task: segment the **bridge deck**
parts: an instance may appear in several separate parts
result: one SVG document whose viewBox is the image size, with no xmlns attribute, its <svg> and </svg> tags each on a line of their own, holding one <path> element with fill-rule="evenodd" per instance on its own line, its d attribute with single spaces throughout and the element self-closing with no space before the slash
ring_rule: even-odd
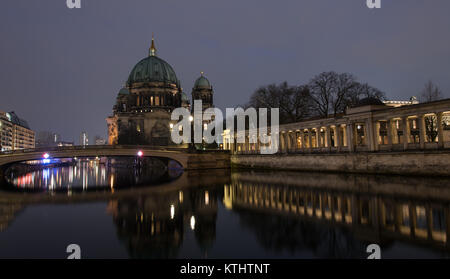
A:
<svg viewBox="0 0 450 279">
<path fill-rule="evenodd" d="M 189 152 L 187 148 L 167 147 L 143 146 L 109 145 L 96 146 L 79 146 L 57 147 L 17 150 L 18 151 L 4 152 L 0 154 L 0 167 L 6 165 L 17 162 L 43 159 L 43 154 L 48 153 L 51 158 L 91 157 L 112 156 L 137 156 L 137 151 L 143 151 L 143 156 L 150 157 L 156 157 L 172 159 L 178 162 L 185 169 L 220 168 L 228 168 L 230 165 L 230 158 L 229 153 L 221 151 Z"/>
</svg>

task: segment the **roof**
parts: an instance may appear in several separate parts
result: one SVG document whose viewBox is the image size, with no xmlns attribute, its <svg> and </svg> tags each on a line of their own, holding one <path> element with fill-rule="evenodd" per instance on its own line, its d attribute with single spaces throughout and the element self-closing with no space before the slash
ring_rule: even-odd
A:
<svg viewBox="0 0 450 279">
<path fill-rule="evenodd" d="M 368 97 L 360 100 L 354 107 L 358 107 L 372 105 L 378 105 L 385 106 L 385 104 L 379 99 L 375 97 Z"/>
<path fill-rule="evenodd" d="M 211 89 L 211 85 L 209 81 L 206 77 L 203 76 L 203 72 L 202 75 L 195 81 L 194 88 L 204 88 Z"/>
<path fill-rule="evenodd" d="M 13 111 L 12 111 L 7 114 L 7 117 L 9 113 L 9 115 L 10 121 L 14 124 L 25 128 L 30 129 L 28 124 L 27 121 L 24 120 L 18 117 L 16 113 Z"/>
<path fill-rule="evenodd" d="M 148 56 L 137 63 L 132 70 L 127 81 L 127 86 L 137 82 L 152 82 L 156 81 L 161 82 L 176 84 L 178 87 L 179 82 L 175 73 L 173 69 L 167 62 L 160 58 L 156 56 Z"/>
</svg>

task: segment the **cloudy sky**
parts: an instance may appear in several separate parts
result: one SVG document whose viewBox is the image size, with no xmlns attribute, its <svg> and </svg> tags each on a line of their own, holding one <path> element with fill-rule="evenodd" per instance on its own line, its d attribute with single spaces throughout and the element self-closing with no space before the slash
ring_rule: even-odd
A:
<svg viewBox="0 0 450 279">
<path fill-rule="evenodd" d="M 450 0 L 382 0 L 382 9 L 367 9 L 365 0 L 229 0 L 225 1 L 207 0 L 82 0 L 82 9 L 67 9 L 66 0 L 2 0 L 0 11 L 0 73 L 1 95 L 0 110 L 13 111 L 27 120 L 34 131 L 49 130 L 60 133 L 64 140 L 73 140 L 78 143 L 80 132 L 85 129 L 92 138 L 96 135 L 106 136 L 106 117 L 111 114 L 116 95 L 125 82 L 133 66 L 148 53 L 152 32 L 154 32 L 159 56 L 168 62 L 174 68 L 184 90 L 189 96 L 195 80 L 203 70 L 215 88 L 215 104 L 222 109 L 245 103 L 258 86 L 287 81 L 292 84 L 301 84 L 323 71 L 349 72 L 366 82 L 386 92 L 389 99 L 405 99 L 418 94 L 426 81 L 430 79 L 440 86 L 446 97 L 450 97 Z"/>
</svg>

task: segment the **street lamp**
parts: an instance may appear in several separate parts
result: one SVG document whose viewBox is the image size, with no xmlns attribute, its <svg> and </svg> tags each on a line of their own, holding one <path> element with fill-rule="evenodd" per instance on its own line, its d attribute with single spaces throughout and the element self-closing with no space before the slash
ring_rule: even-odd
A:
<svg viewBox="0 0 450 279">
<path fill-rule="evenodd" d="M 189 118 L 191 130 L 191 138 L 190 140 L 189 149 L 193 151 L 195 150 L 194 139 L 194 125 L 193 123 L 194 119 L 192 115 L 190 115 Z"/>
</svg>

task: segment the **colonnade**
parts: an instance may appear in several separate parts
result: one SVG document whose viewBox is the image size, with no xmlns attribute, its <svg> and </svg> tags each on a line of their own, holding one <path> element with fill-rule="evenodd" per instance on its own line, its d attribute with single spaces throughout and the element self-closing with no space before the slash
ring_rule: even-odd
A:
<svg viewBox="0 0 450 279">
<path fill-rule="evenodd" d="M 328 152 L 391 151 L 437 149 L 450 148 L 450 100 L 393 108 L 389 107 L 371 106 L 350 110 L 345 114 L 338 117 L 321 119 L 280 125 L 277 136 L 279 140 L 278 153 L 305 153 Z M 259 153 L 264 145 L 259 139 L 252 141 L 248 130 L 245 135 L 246 143 L 237 143 L 236 138 L 224 132 L 224 149 L 229 149 L 236 153 L 245 154 Z"/>
</svg>

